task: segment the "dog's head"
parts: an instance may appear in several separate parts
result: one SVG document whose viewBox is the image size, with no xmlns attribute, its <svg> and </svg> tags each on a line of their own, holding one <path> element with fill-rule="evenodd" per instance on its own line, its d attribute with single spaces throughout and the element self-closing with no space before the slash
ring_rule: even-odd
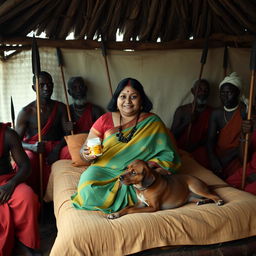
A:
<svg viewBox="0 0 256 256">
<path fill-rule="evenodd" d="M 152 170 L 146 162 L 142 160 L 136 160 L 129 164 L 124 174 L 120 175 L 119 179 L 123 184 L 128 185 L 136 185 L 136 187 L 144 188 L 144 189 L 148 187 L 154 182 L 155 178 L 154 174 Z"/>
</svg>

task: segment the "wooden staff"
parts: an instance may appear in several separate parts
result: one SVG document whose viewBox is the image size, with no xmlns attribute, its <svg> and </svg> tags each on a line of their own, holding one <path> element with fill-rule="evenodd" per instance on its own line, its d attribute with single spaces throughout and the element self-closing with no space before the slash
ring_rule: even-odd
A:
<svg viewBox="0 0 256 256">
<path fill-rule="evenodd" d="M 66 85 L 65 80 L 64 74 L 63 70 L 64 64 L 62 53 L 60 48 L 56 48 L 56 52 L 58 61 L 58 64 L 60 68 L 62 77 L 64 93 L 65 95 L 66 105 L 68 117 L 68 121 L 71 122 L 72 122 L 71 116 L 69 103 L 68 98 Z M 71 134 L 73 135 L 74 134 L 73 130 L 71 130 Z"/>
<path fill-rule="evenodd" d="M 11 98 L 11 112 L 12 126 L 14 130 L 15 128 L 15 115 L 14 106 L 12 98 L 12 95 Z"/>
<path fill-rule="evenodd" d="M 198 82 L 200 83 L 202 77 L 203 69 L 207 59 L 208 49 L 208 36 L 205 41 L 204 46 L 202 53 L 200 63 L 201 61 L 201 66 L 199 74 Z M 194 101 L 192 103 L 192 112 L 191 114 L 193 115 L 195 111 L 196 107 L 197 98 L 199 86 L 196 86 L 195 88 Z M 189 145 L 190 141 L 190 136 L 192 124 L 192 122 L 190 122 L 188 127 L 187 134 L 187 145 Z"/>
<path fill-rule="evenodd" d="M 256 61 L 256 42 L 255 40 L 252 47 L 250 63 L 251 75 L 250 87 L 249 94 L 249 100 L 248 109 L 247 120 L 251 120 L 252 113 L 252 109 L 254 90 L 255 79 Z M 244 189 L 245 185 L 246 172 L 247 166 L 248 151 L 249 141 L 249 133 L 247 133 L 246 132 L 245 137 L 243 160 L 242 179 L 241 188 Z"/>
<path fill-rule="evenodd" d="M 112 98 L 113 94 L 112 87 L 111 83 L 109 71 L 107 59 L 107 53 L 105 43 L 102 35 L 101 40 L 102 38 L 101 43 L 102 54 L 104 58 L 105 67 L 107 75 L 108 80 L 109 88 L 111 95 Z"/>
<path fill-rule="evenodd" d="M 227 45 L 225 45 L 223 59 L 223 67 L 224 77 L 228 76 L 227 75 L 228 61 L 228 50 Z"/>
<path fill-rule="evenodd" d="M 40 64 L 40 60 L 38 48 L 36 40 L 34 36 L 33 35 L 32 48 L 32 70 L 34 75 L 36 79 L 36 101 L 37 115 L 38 135 L 38 141 L 39 143 L 42 142 L 41 125 L 41 121 L 40 108 L 41 110 L 40 97 L 39 79 L 39 75 L 41 71 Z M 43 199 L 43 157 L 42 153 L 39 153 L 39 157 L 40 179 L 40 200 L 42 203 Z"/>
</svg>

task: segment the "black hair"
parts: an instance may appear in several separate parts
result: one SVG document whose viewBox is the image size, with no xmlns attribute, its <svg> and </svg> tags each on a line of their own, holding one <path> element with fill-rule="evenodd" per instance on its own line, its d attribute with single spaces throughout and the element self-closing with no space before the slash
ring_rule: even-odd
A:
<svg viewBox="0 0 256 256">
<path fill-rule="evenodd" d="M 52 77 L 49 73 L 45 71 L 41 71 L 39 74 L 39 78 L 41 76 L 48 78 L 51 82 L 53 82 Z M 33 83 L 35 86 L 36 81 L 36 77 L 34 74 L 33 79 Z"/>
<path fill-rule="evenodd" d="M 141 83 L 137 80 L 133 78 L 126 78 L 122 80 L 121 80 L 118 85 L 110 101 L 107 106 L 107 109 L 111 112 L 115 112 L 118 110 L 117 107 L 117 100 L 121 92 L 128 84 L 132 86 L 134 89 L 138 91 L 141 97 L 142 101 L 142 112 L 150 112 L 150 111 L 153 107 L 153 105 L 151 101 L 145 93 L 144 89 Z"/>
<path fill-rule="evenodd" d="M 76 82 L 83 84 L 86 88 L 87 88 L 87 87 L 83 78 L 79 76 L 74 76 L 76 77 L 70 77 L 68 81 L 68 88 L 71 88 L 72 84 Z"/>
</svg>

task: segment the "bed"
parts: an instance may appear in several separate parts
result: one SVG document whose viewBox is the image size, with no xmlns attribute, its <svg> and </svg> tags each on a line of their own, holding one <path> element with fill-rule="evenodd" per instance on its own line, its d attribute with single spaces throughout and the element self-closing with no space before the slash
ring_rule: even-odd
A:
<svg viewBox="0 0 256 256">
<path fill-rule="evenodd" d="M 226 202 L 224 206 L 218 206 L 211 204 L 197 206 L 191 203 L 176 209 L 160 211 L 153 213 L 143 213 L 126 215 L 118 219 L 112 220 L 108 220 L 103 213 L 96 211 L 77 210 L 72 207 L 70 197 L 75 192 L 79 178 L 85 167 L 73 167 L 70 160 L 59 160 L 53 164 L 45 199 L 47 202 L 53 200 L 58 233 L 50 254 L 52 256 L 66 255 L 70 256 L 85 255 L 107 256 L 112 255 L 116 256 L 133 254 L 154 248 L 170 246 L 177 249 L 177 246 L 201 246 L 218 244 L 256 236 L 256 196 L 231 187 L 223 187 L 215 190 Z M 187 154 L 182 154 L 182 162 L 181 173 L 189 173 L 202 179 L 208 184 L 226 184 L 211 172 L 200 165 Z M 256 252 L 256 246 L 254 242 L 255 250 Z"/>
</svg>

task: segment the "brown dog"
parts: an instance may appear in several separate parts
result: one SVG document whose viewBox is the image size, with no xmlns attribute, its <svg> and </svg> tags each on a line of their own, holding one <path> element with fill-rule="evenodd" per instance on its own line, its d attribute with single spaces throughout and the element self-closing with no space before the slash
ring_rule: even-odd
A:
<svg viewBox="0 0 256 256">
<path fill-rule="evenodd" d="M 120 176 L 120 181 L 126 185 L 132 185 L 135 187 L 138 199 L 138 203 L 132 206 L 129 206 L 123 209 L 118 212 L 107 215 L 107 218 L 114 219 L 130 213 L 135 213 L 152 212 L 160 210 L 176 208 L 181 206 L 189 202 L 194 202 L 198 205 L 208 203 L 213 201 L 218 205 L 223 205 L 224 201 L 215 193 L 210 191 L 208 186 L 201 180 L 193 176 L 189 175 L 178 174 L 166 175 L 167 171 L 161 168 L 155 169 L 150 168 L 146 161 L 139 160 L 134 160 L 128 167 L 125 173 Z M 198 198 L 199 195 L 202 198 Z"/>
</svg>

